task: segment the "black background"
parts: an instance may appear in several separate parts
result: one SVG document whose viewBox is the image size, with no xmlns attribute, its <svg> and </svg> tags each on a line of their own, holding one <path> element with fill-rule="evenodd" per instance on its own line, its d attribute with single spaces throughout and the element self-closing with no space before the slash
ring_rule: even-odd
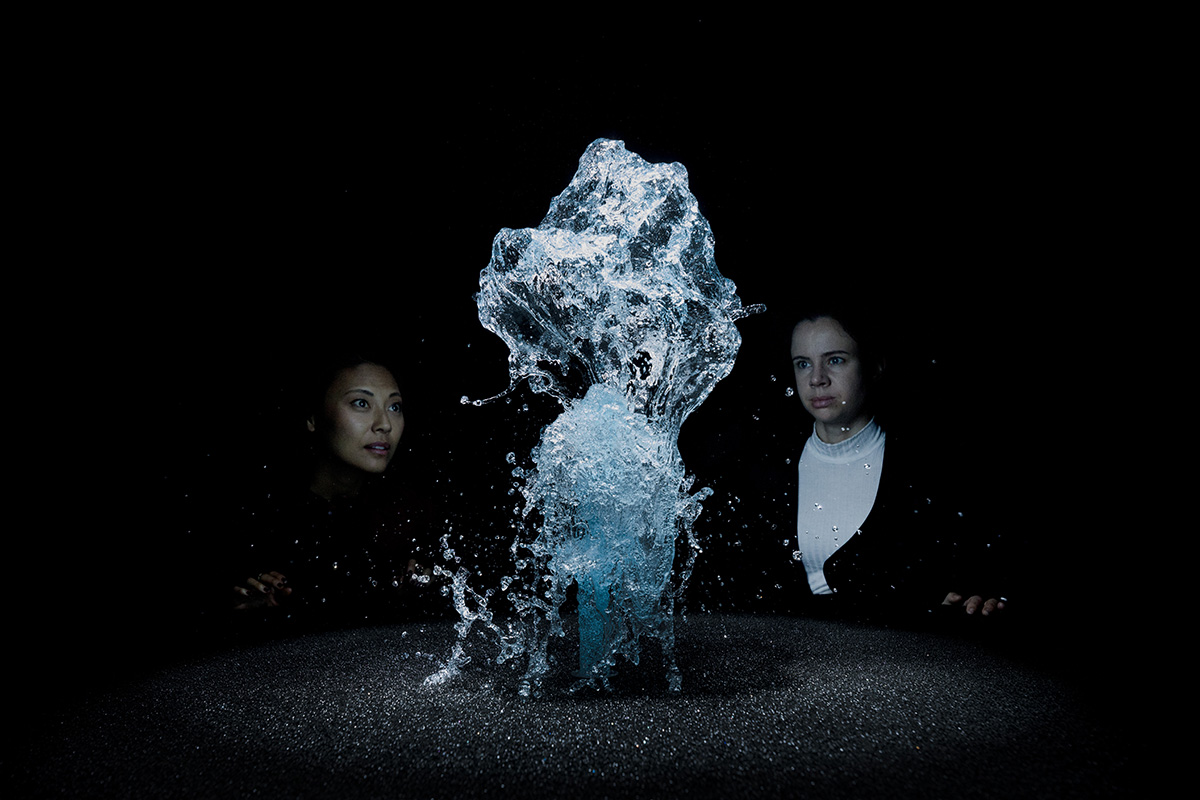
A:
<svg viewBox="0 0 1200 800">
<path fill-rule="evenodd" d="M 1109 251 L 1113 234 L 1100 210 L 1116 172 L 1095 167 L 1111 136 L 1107 70 L 1034 31 L 1016 38 L 966 25 L 954 35 L 894 39 L 881 20 L 866 26 L 804 19 L 640 18 L 637 24 L 600 10 L 579 20 L 481 20 L 472 36 L 425 18 L 379 31 L 369 18 L 319 36 L 262 26 L 240 38 L 236 24 L 212 37 L 172 28 L 148 43 L 103 45 L 92 67 L 71 68 L 53 104 L 64 124 L 46 126 L 53 176 L 43 188 L 69 214 L 47 247 L 87 266 L 65 284 L 51 274 L 42 293 L 72 346 L 39 380 L 57 399 L 39 453 L 65 442 L 70 452 L 40 458 L 25 501 L 45 508 L 46 523 L 17 540 L 13 582 L 33 671 L 97 654 L 154 659 L 154 641 L 193 589 L 191 564 L 218 513 L 260 493 L 263 477 L 286 467 L 299 421 L 286 418 L 289 380 L 313 349 L 335 338 L 392 347 L 406 365 L 407 442 L 469 517 L 490 521 L 507 514 L 503 457 L 549 420 L 504 405 L 462 406 L 459 397 L 490 397 L 507 386 L 504 346 L 478 323 L 472 296 L 499 228 L 535 226 L 574 173 L 580 153 L 596 137 L 617 138 L 649 161 L 680 161 L 715 235 L 717 263 L 747 305 L 820 295 L 858 297 L 887 321 L 907 412 L 995 494 L 997 516 L 1028 544 L 1024 585 L 1043 619 L 1100 591 L 1111 536 L 1082 511 L 1074 493 L 1104 469 L 1077 444 L 1104 423 L 1083 383 L 1079 343 L 1093 333 L 1076 315 L 1102 281 L 1079 279 L 1093 255 Z M 740 323 L 745 343 L 734 372 L 684 427 L 680 445 L 690 469 L 718 488 L 726 466 L 765 471 L 804 423 L 798 401 L 788 398 L 787 322 L 769 313 Z"/>
</svg>

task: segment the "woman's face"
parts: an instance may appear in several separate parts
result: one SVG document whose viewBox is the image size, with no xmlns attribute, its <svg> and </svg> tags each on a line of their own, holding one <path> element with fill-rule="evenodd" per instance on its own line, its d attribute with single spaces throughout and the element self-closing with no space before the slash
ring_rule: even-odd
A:
<svg viewBox="0 0 1200 800">
<path fill-rule="evenodd" d="M 321 435 L 328 456 L 368 473 L 382 473 L 393 458 L 404 427 L 404 418 L 402 400 L 396 381 L 387 369 L 374 364 L 362 364 L 357 367 L 341 370 L 327 390 L 325 397 L 323 419 L 309 418 L 308 429 Z"/>
<path fill-rule="evenodd" d="M 797 389 L 805 409 L 815 418 L 817 435 L 824 441 L 832 443 L 849 438 L 862 429 L 870 419 L 866 411 L 866 382 L 857 344 L 835 319 L 821 317 L 815 320 L 802 321 L 794 328 L 791 349 Z"/>
</svg>

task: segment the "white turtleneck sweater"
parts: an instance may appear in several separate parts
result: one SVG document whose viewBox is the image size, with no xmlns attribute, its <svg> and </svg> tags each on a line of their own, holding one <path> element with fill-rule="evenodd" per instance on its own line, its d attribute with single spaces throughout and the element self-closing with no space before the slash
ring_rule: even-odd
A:
<svg viewBox="0 0 1200 800">
<path fill-rule="evenodd" d="M 823 570 L 824 562 L 857 531 L 866 519 L 876 499 L 884 457 L 885 433 L 872 419 L 863 429 L 849 439 L 833 444 L 823 442 L 814 431 L 807 441 L 799 462 L 797 547 L 805 567 L 810 588 L 814 594 L 831 594 Z"/>
</svg>

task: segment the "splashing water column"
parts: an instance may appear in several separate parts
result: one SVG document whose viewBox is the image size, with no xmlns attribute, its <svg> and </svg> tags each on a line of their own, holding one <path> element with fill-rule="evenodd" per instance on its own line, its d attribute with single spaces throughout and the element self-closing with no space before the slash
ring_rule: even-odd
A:
<svg viewBox="0 0 1200 800">
<path fill-rule="evenodd" d="M 678 582 L 681 590 L 697 549 L 691 526 L 709 489 L 692 490 L 677 445 L 681 424 L 732 368 L 741 340 L 734 322 L 754 310 L 742 308 L 733 284 L 716 269 L 711 231 L 688 187 L 687 172 L 680 164 L 650 164 L 614 140 L 596 140 L 583 153 L 577 173 L 536 229 L 503 230 L 494 238 L 491 261 L 481 273 L 477 301 L 481 323 L 502 338 L 509 348 L 509 393 L 520 384 L 558 398 L 564 411 L 544 429 L 523 486 L 524 516 L 534 536 L 513 543 L 519 562 L 537 564 L 540 570 L 514 603 L 523 622 L 518 642 L 501 636 L 504 659 L 517 648 L 529 658 L 521 691 L 535 694 L 547 669 L 547 637 L 563 632 L 558 612 L 572 583 L 579 599 L 580 674 L 603 686 L 617 656 L 637 664 L 642 636 L 660 639 L 671 687 L 679 689 L 679 672 L 675 663 L 672 577 L 676 537 L 685 538 L 689 562 Z M 460 641 L 472 622 L 486 615 L 465 611 Z M 462 610 L 467 592 L 455 582 L 456 602 Z"/>
<path fill-rule="evenodd" d="M 549 555 L 549 568 L 563 596 L 553 598 L 557 608 L 565 598 L 565 588 L 576 583 L 580 626 L 580 674 L 602 678 L 612 666 L 612 658 L 617 652 L 637 663 L 637 637 L 645 633 L 660 638 L 667 648 L 668 670 L 676 672 L 669 651 L 674 619 L 661 608 L 669 586 L 674 557 L 675 520 L 685 477 L 672 431 L 658 431 L 644 416 L 630 409 L 625 396 L 600 383 L 548 427 L 536 455 L 537 481 L 529 487 L 539 499 L 545 522 L 536 549 Z"/>
</svg>

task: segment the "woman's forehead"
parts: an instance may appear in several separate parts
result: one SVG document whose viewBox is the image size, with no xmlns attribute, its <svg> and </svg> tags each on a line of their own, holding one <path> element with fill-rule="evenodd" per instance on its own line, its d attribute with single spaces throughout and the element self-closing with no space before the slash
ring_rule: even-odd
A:
<svg viewBox="0 0 1200 800">
<path fill-rule="evenodd" d="M 857 344 L 838 321 L 829 317 L 821 317 L 814 320 L 802 320 L 793 328 L 792 345 L 793 355 L 806 355 L 811 356 L 836 351 L 857 352 Z M 817 352 L 806 352 L 814 349 Z"/>
<path fill-rule="evenodd" d="M 373 393 L 381 393 L 385 395 L 400 395 L 397 382 L 391 372 L 386 368 L 377 364 L 365 363 L 352 367 L 344 368 L 338 372 L 328 390 L 328 394 L 336 396 L 356 388 L 366 388 L 371 389 Z"/>
</svg>

